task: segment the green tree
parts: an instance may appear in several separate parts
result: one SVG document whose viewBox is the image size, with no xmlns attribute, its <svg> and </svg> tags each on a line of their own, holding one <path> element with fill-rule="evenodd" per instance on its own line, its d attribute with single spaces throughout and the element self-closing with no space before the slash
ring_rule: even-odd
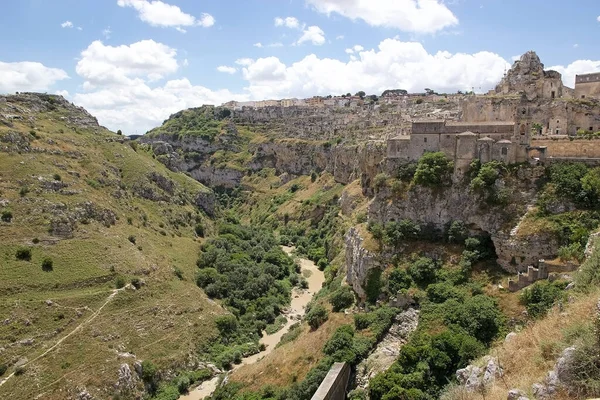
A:
<svg viewBox="0 0 600 400">
<path fill-rule="evenodd" d="M 310 327 L 314 330 L 318 329 L 328 318 L 328 313 L 324 306 L 320 304 L 318 304 L 311 307 L 309 311 L 306 315 L 306 319 Z"/>
<path fill-rule="evenodd" d="M 348 286 L 343 286 L 331 294 L 329 301 L 332 306 L 333 312 L 338 312 L 347 308 L 351 306 L 354 302 L 354 295 L 352 289 Z"/>
<path fill-rule="evenodd" d="M 233 335 L 237 331 L 238 327 L 238 322 L 235 316 L 230 314 L 226 314 L 228 315 L 223 315 L 216 318 L 215 321 L 216 326 L 220 334 L 225 337 L 229 337 Z"/>
<path fill-rule="evenodd" d="M 452 161 L 442 152 L 427 152 L 419 159 L 413 180 L 414 183 L 425 186 L 435 186 L 450 184 L 450 177 L 453 171 L 454 166 Z"/>
<path fill-rule="evenodd" d="M 420 257 L 411 264 L 408 269 L 408 272 L 412 279 L 418 284 L 424 286 L 431 283 L 435 280 L 438 267 L 435 261 L 428 257 Z"/>
</svg>

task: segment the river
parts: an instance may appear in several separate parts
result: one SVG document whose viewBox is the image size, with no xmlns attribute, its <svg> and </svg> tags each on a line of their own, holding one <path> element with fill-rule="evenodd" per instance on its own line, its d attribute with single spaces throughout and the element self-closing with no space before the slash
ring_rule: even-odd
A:
<svg viewBox="0 0 600 400">
<path fill-rule="evenodd" d="M 265 350 L 254 355 L 244 358 L 241 363 L 235 366 L 232 371 L 251 364 L 255 363 L 273 351 L 283 335 L 289 331 L 290 327 L 304 316 L 305 312 L 305 308 L 312 298 L 321 288 L 325 280 L 324 273 L 318 269 L 316 265 L 310 260 L 302 258 L 298 258 L 302 274 L 306 279 L 308 283 L 308 289 L 302 289 L 294 288 L 290 306 L 283 315 L 287 318 L 287 323 L 278 331 L 270 335 L 263 334 L 259 342 L 265 345 Z M 201 400 L 209 396 L 217 389 L 219 381 L 219 377 L 217 376 L 212 379 L 204 382 L 187 394 L 180 397 L 179 400 Z M 291 255 L 294 248 L 286 246 L 281 247 L 286 254 Z"/>
</svg>

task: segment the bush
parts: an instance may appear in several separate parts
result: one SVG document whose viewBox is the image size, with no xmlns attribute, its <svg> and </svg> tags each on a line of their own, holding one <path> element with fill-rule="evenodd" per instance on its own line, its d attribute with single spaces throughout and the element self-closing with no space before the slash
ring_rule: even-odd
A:
<svg viewBox="0 0 600 400">
<path fill-rule="evenodd" d="M 421 232 L 421 227 L 416 223 L 408 219 L 404 219 L 397 222 L 396 221 L 392 221 L 387 224 L 385 228 L 385 233 L 384 240 L 386 244 L 395 246 L 400 245 L 403 241 L 414 240 L 418 238 Z"/>
<path fill-rule="evenodd" d="M 53 177 L 54 180 L 57 181 L 61 181 L 62 179 L 61 175 L 57 174 L 54 174 Z"/>
<path fill-rule="evenodd" d="M 116 289 L 120 289 L 124 287 L 126 283 L 125 279 L 123 276 L 119 276 L 115 278 L 115 287 Z"/>
<path fill-rule="evenodd" d="M 405 269 L 398 268 L 394 268 L 390 273 L 387 280 L 388 284 L 388 288 L 391 295 L 395 295 L 400 291 L 405 289 L 409 289 L 412 284 L 412 280 L 410 276 Z"/>
<path fill-rule="evenodd" d="M 235 316 L 230 314 L 228 315 L 223 315 L 216 318 L 215 321 L 216 326 L 222 336 L 228 337 L 232 335 L 237 331 L 238 327 L 238 322 Z"/>
<path fill-rule="evenodd" d="M 3 376 L 7 370 L 8 368 L 6 364 L 0 364 L 0 376 Z"/>
<path fill-rule="evenodd" d="M 19 195 L 22 197 L 25 197 L 29 192 L 30 191 L 28 187 L 26 186 L 22 186 L 19 191 Z"/>
<path fill-rule="evenodd" d="M 158 370 L 156 366 L 152 362 L 148 360 L 144 360 L 142 363 L 142 380 L 146 383 L 151 387 L 152 391 L 155 391 L 158 383 L 157 380 L 157 374 Z"/>
<path fill-rule="evenodd" d="M 376 175 L 374 179 L 374 186 L 376 189 L 380 189 L 386 186 L 389 176 L 387 174 L 383 173 L 380 173 Z"/>
<path fill-rule="evenodd" d="M 553 305 L 557 301 L 564 299 L 565 295 L 564 290 L 566 286 L 566 282 L 562 281 L 551 282 L 547 281 L 538 281 L 528 288 L 524 289 L 520 296 L 520 300 L 525 306 L 529 315 L 534 318 L 539 318 L 545 316 L 547 312 Z"/>
<path fill-rule="evenodd" d="M 4 210 L 1 215 L 0 218 L 3 222 L 11 223 L 13 216 L 12 212 L 8 210 Z"/>
<path fill-rule="evenodd" d="M 132 244 L 136 244 L 136 237 L 134 235 L 130 235 L 128 238 L 128 239 Z"/>
<path fill-rule="evenodd" d="M 416 260 L 412 262 L 408 269 L 408 274 L 412 277 L 413 281 L 420 285 L 425 286 L 431 283 L 435 280 L 438 267 L 436 263 L 433 259 L 426 257 L 421 257 Z"/>
<path fill-rule="evenodd" d="M 32 260 L 31 259 L 32 254 L 30 248 L 22 247 L 24 248 L 20 248 L 17 250 L 15 255 L 17 260 L 28 261 Z"/>
<path fill-rule="evenodd" d="M 425 186 L 434 186 L 445 185 L 451 183 L 450 179 L 454 166 L 453 162 L 442 152 L 427 152 L 419 159 L 413 179 L 413 183 Z"/>
<path fill-rule="evenodd" d="M 43 259 L 41 266 L 43 271 L 49 272 L 53 270 L 53 261 L 51 258 L 47 257 Z"/>
<path fill-rule="evenodd" d="M 184 274 L 182 270 L 178 267 L 174 267 L 173 272 L 176 277 L 181 280 L 184 280 Z"/>
<path fill-rule="evenodd" d="M 352 289 L 348 286 L 343 286 L 335 291 L 330 297 L 329 301 L 332 306 L 334 312 L 338 312 L 343 310 L 351 306 L 354 302 L 354 295 Z"/>
<path fill-rule="evenodd" d="M 313 182 L 313 183 L 317 180 L 318 176 L 316 172 L 314 171 L 312 171 L 310 176 L 311 178 L 311 182 Z"/>
<path fill-rule="evenodd" d="M 201 223 L 197 223 L 194 228 L 196 235 L 203 238 L 205 233 L 204 228 L 204 227 Z"/>
<path fill-rule="evenodd" d="M 311 307 L 309 311 L 306 315 L 306 319 L 310 327 L 314 330 L 318 329 L 328 318 L 328 312 L 322 304 L 318 304 L 312 307 Z"/>
<path fill-rule="evenodd" d="M 448 242 L 453 243 L 460 243 L 464 241 L 467 237 L 468 233 L 468 229 L 463 221 L 457 220 L 458 221 L 453 221 L 450 225 L 448 229 L 447 236 Z"/>
</svg>

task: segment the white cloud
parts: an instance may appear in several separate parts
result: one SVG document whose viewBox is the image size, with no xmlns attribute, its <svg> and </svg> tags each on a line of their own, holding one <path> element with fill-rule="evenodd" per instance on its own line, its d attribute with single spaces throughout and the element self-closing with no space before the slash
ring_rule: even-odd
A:
<svg viewBox="0 0 600 400">
<path fill-rule="evenodd" d="M 189 62 L 187 58 L 183 60 L 182 65 L 185 67 L 189 66 Z"/>
<path fill-rule="evenodd" d="M 301 44 L 306 42 L 310 42 L 315 45 L 323 45 L 325 42 L 325 34 L 322 29 L 317 26 L 310 26 L 304 30 L 302 35 L 296 44 Z"/>
<path fill-rule="evenodd" d="M 270 44 L 266 47 L 276 48 L 278 47 L 282 47 L 284 46 L 283 43 L 279 42 L 275 42 Z"/>
<path fill-rule="evenodd" d="M 219 66 L 218 68 L 217 66 L 217 71 L 224 73 L 233 74 L 235 74 L 237 70 L 235 67 L 225 66 Z"/>
<path fill-rule="evenodd" d="M 102 31 L 102 35 L 107 39 L 109 39 L 112 33 L 110 26 L 109 26 Z"/>
<path fill-rule="evenodd" d="M 187 33 L 187 30 L 183 28 L 182 28 L 179 26 L 175 27 L 175 29 L 181 33 Z"/>
<path fill-rule="evenodd" d="M 176 50 L 165 45 L 151 40 L 143 40 L 129 45 L 113 46 L 105 45 L 100 41 L 94 41 L 81 53 L 81 57 L 76 66 L 76 72 L 85 79 L 85 87 L 91 88 L 101 85 L 129 84 L 132 78 L 146 78 L 152 80 L 158 80 L 166 75 L 177 71 L 178 65 L 176 58 Z"/>
<path fill-rule="evenodd" d="M 61 69 L 47 67 L 40 63 L 36 62 L 16 62 L 8 63 L 0 62 L 0 76 L 3 76 L 0 80 L 0 93 L 11 93 L 17 91 L 46 91 L 57 82 L 69 78 L 67 73 Z"/>
<path fill-rule="evenodd" d="M 68 21 L 66 21 L 62 23 L 61 22 L 61 27 L 64 28 L 73 28 L 73 24 L 72 22 L 67 20 Z"/>
<path fill-rule="evenodd" d="M 254 61 L 253 59 L 247 58 L 240 58 L 235 61 L 235 63 L 239 65 L 246 66 L 251 65 Z"/>
<path fill-rule="evenodd" d="M 353 49 L 355 52 L 359 52 L 364 50 L 364 47 L 360 45 L 355 45 L 353 48 Z"/>
<path fill-rule="evenodd" d="M 580 45 L 576 43 L 572 46 L 575 48 L 578 48 L 579 46 Z"/>
<path fill-rule="evenodd" d="M 54 92 L 56 93 L 54 94 L 62 96 L 66 98 L 69 96 L 69 92 L 66 90 L 58 90 Z"/>
<path fill-rule="evenodd" d="M 598 22 L 600 22 L 600 16 L 598 16 L 597 19 Z"/>
<path fill-rule="evenodd" d="M 199 26 L 206 27 L 210 27 L 214 25 L 215 21 L 214 17 L 204 12 L 199 19 L 182 11 L 178 6 L 165 3 L 159 0 L 147 1 L 149 0 L 118 0 L 117 3 L 120 7 L 133 7 L 138 13 L 138 17 L 143 21 L 153 26 L 166 27 Z"/>
<path fill-rule="evenodd" d="M 546 69 L 557 71 L 562 74 L 562 80 L 565 85 L 569 87 L 573 88 L 575 83 L 575 75 L 580 74 L 585 74 L 589 73 L 600 72 L 600 60 L 593 61 L 591 60 L 577 60 L 570 64 L 565 67 L 560 65 L 553 66 Z"/>
<path fill-rule="evenodd" d="M 336 35 L 336 40 L 342 40 L 344 39 L 344 35 L 338 35 L 337 37 Z"/>
<path fill-rule="evenodd" d="M 277 57 L 259 58 L 246 65 L 242 70 L 244 79 L 248 81 L 246 89 L 255 99 L 297 97 L 352 92 L 360 90 L 378 94 L 388 88 L 401 88 L 415 92 L 422 91 L 426 86 L 440 92 L 454 92 L 458 90 L 469 90 L 473 87 L 482 92 L 494 87 L 502 77 L 505 69 L 511 66 L 501 57 L 491 52 L 481 52 L 473 54 L 438 52 L 430 55 L 421 43 L 386 39 L 380 43 L 377 49 L 363 50 L 347 62 L 328 58 L 320 58 L 312 54 L 290 65 L 285 65 Z"/>
<path fill-rule="evenodd" d="M 256 43 L 254 43 L 253 46 L 258 48 L 262 48 L 263 47 L 262 43 L 258 42 Z"/>
<path fill-rule="evenodd" d="M 90 93 L 76 93 L 73 102 L 84 107 L 99 119 L 100 123 L 115 131 L 121 129 L 127 134 L 141 134 L 158 125 L 171 114 L 183 109 L 200 106 L 204 104 L 219 104 L 231 100 L 243 101 L 248 100 L 248 95 L 236 95 L 227 90 L 218 90 L 214 91 L 202 86 L 192 85 L 188 79 L 168 80 L 164 85 L 152 88 L 143 81 L 132 81 L 130 85 L 123 85 L 106 88 Z"/>
<path fill-rule="evenodd" d="M 283 26 L 293 29 L 299 29 L 301 28 L 300 23 L 298 19 L 294 17 L 285 17 L 287 18 L 275 17 L 274 22 L 276 27 Z"/>
<path fill-rule="evenodd" d="M 394 28 L 407 32 L 422 33 L 434 33 L 445 28 L 457 25 L 459 21 L 441 0 L 305 0 L 307 4 L 312 5 L 316 11 L 329 15 L 336 13 L 353 20 L 362 20 L 370 25 Z"/>
<path fill-rule="evenodd" d="M 82 31 L 84 29 L 82 27 L 78 26 L 77 29 L 78 31 Z"/>
<path fill-rule="evenodd" d="M 351 48 L 347 48 L 346 50 L 345 48 L 345 52 L 348 54 L 353 54 L 354 52 L 355 51 Z"/>
</svg>

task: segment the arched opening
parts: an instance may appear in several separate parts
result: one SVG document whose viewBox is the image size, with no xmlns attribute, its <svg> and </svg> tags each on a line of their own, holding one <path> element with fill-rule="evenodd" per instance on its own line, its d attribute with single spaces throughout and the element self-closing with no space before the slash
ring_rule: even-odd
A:
<svg viewBox="0 0 600 400">
<path fill-rule="evenodd" d="M 526 126 L 523 124 L 521 124 L 520 129 L 520 133 L 521 135 L 525 135 L 526 131 Z"/>
</svg>

